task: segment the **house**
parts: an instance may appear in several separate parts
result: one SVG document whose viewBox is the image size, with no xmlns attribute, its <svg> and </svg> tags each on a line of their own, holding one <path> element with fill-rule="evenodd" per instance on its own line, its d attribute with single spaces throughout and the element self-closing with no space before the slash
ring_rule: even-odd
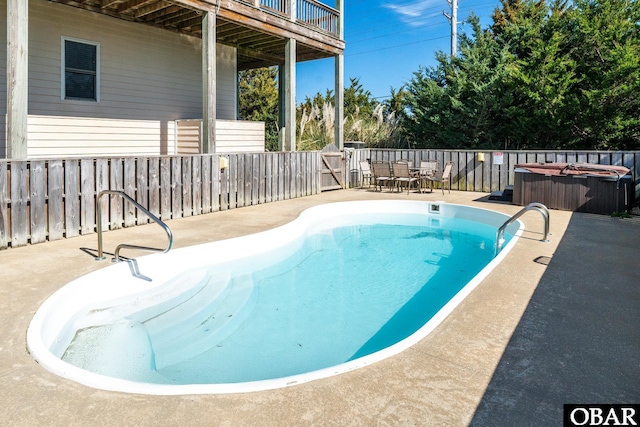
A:
<svg viewBox="0 0 640 427">
<path fill-rule="evenodd" d="M 0 30 L 0 38 L 6 37 L 7 51 L 0 53 L 0 120 L 0 158 L 21 159 L 89 156 L 122 156 L 251 151 L 264 151 L 264 123 L 238 121 L 237 84 L 239 71 L 266 66 L 279 66 L 281 118 L 284 150 L 295 150 L 295 67 L 297 62 L 334 57 L 336 72 L 335 86 L 339 101 L 342 95 L 343 61 L 342 0 L 336 0 L 335 8 L 309 0 L 0 0 L 0 22 L 7 27 Z M 342 117 L 342 102 L 337 102 L 336 117 Z M 336 134 L 342 136 L 342 125 L 339 119 Z"/>
</svg>

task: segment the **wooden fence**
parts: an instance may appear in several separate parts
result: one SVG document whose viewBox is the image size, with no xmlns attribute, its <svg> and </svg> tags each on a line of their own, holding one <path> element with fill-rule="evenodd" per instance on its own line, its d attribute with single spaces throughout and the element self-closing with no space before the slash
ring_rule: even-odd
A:
<svg viewBox="0 0 640 427">
<path fill-rule="evenodd" d="M 295 152 L 291 153 L 271 153 L 115 158 L 93 158 L 17 161 L 0 161 L 0 249 L 38 243 L 94 233 L 96 229 L 96 198 L 101 190 L 122 190 L 162 220 L 172 219 L 316 194 L 320 192 L 320 152 Z M 109 201 L 104 200 L 102 211 L 103 229 L 115 229 L 148 223 L 146 215 L 121 198 L 111 197 Z"/>
<path fill-rule="evenodd" d="M 512 185 L 514 181 L 514 165 L 521 163 L 541 162 L 574 163 L 589 163 L 624 166 L 630 169 L 632 174 L 635 188 L 635 200 L 640 200 L 640 151 L 616 152 L 576 151 L 503 151 L 503 165 L 496 165 L 493 161 L 493 152 L 473 150 L 395 150 L 373 149 L 350 150 L 349 163 L 349 181 L 352 188 L 360 185 L 359 161 L 363 160 L 378 161 L 388 161 L 407 160 L 415 166 L 419 166 L 421 160 L 434 160 L 438 162 L 439 170 L 443 169 L 445 163 L 449 161 L 453 162 L 451 190 L 487 192 L 502 190 L 508 185 Z M 479 161 L 479 153 L 484 154 L 484 161 Z"/>
<path fill-rule="evenodd" d="M 317 194 L 323 191 L 321 177 L 323 167 L 320 152 L 222 154 L 183 156 L 93 158 L 17 161 L 0 160 L 0 249 L 44 242 L 93 233 L 96 229 L 96 198 L 101 190 L 122 190 L 163 220 L 172 219 Z M 546 161 L 592 163 L 625 166 L 632 170 L 636 201 L 640 199 L 640 152 L 550 151 L 503 151 L 503 165 L 494 164 L 492 152 L 465 150 L 418 150 L 346 149 L 345 158 L 344 188 L 360 186 L 359 160 L 382 161 L 407 160 L 415 166 L 422 160 L 436 160 L 441 170 L 448 161 L 453 162 L 452 190 L 487 192 L 501 190 L 513 182 L 513 167 L 518 163 Z M 113 197 L 103 203 L 103 229 L 115 229 L 147 223 L 147 216 L 119 198 Z M 484 153 L 484 161 L 479 160 L 479 153 Z"/>
</svg>

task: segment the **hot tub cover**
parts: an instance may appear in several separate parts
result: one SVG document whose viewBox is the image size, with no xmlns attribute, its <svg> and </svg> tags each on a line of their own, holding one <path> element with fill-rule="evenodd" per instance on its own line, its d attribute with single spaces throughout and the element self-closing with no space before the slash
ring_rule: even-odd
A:
<svg viewBox="0 0 640 427">
<path fill-rule="evenodd" d="M 553 176 L 582 175 L 603 176 L 620 177 L 629 173 L 631 169 L 621 166 L 605 165 L 599 164 L 577 163 L 524 163 L 515 165 L 515 169 L 523 169 L 530 172 L 544 175 Z"/>
</svg>

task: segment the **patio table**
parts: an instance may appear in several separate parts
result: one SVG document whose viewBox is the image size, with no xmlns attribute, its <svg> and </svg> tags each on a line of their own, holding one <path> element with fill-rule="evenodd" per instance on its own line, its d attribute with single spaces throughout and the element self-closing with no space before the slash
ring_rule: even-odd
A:
<svg viewBox="0 0 640 427">
<path fill-rule="evenodd" d="M 435 176 L 437 170 L 431 167 L 411 167 L 410 170 L 414 175 L 420 179 L 420 189 L 421 193 L 423 188 L 422 183 L 425 181 L 429 183 L 430 192 L 434 192 L 433 191 L 432 181 L 428 178 Z"/>
</svg>

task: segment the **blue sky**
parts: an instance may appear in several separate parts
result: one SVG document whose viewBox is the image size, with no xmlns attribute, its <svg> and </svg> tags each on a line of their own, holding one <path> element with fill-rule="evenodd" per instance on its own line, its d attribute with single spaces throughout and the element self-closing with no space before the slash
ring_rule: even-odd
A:
<svg viewBox="0 0 640 427">
<path fill-rule="evenodd" d="M 351 78 L 358 78 L 363 88 L 370 91 L 373 97 L 381 101 L 389 96 L 391 87 L 397 89 L 410 80 L 413 72 L 418 70 L 420 66 L 435 66 L 435 53 L 440 50 L 450 54 L 450 25 L 443 12 L 451 13 L 447 0 L 344 0 L 345 32 L 346 47 L 344 55 L 345 70 L 344 75 L 345 86 L 349 86 Z M 312 97 L 319 92 L 324 94 L 328 88 L 334 90 L 334 58 L 305 62 L 297 64 L 297 102 L 302 103 L 306 97 Z M 491 23 L 491 15 L 495 8 L 500 4 L 499 0 L 458 0 L 458 21 L 463 21 L 473 12 L 480 17 L 480 23 L 484 28 Z M 470 30 L 469 25 L 458 25 L 458 34 Z M 334 7 L 334 0 L 320 0 L 325 4 Z"/>
</svg>

